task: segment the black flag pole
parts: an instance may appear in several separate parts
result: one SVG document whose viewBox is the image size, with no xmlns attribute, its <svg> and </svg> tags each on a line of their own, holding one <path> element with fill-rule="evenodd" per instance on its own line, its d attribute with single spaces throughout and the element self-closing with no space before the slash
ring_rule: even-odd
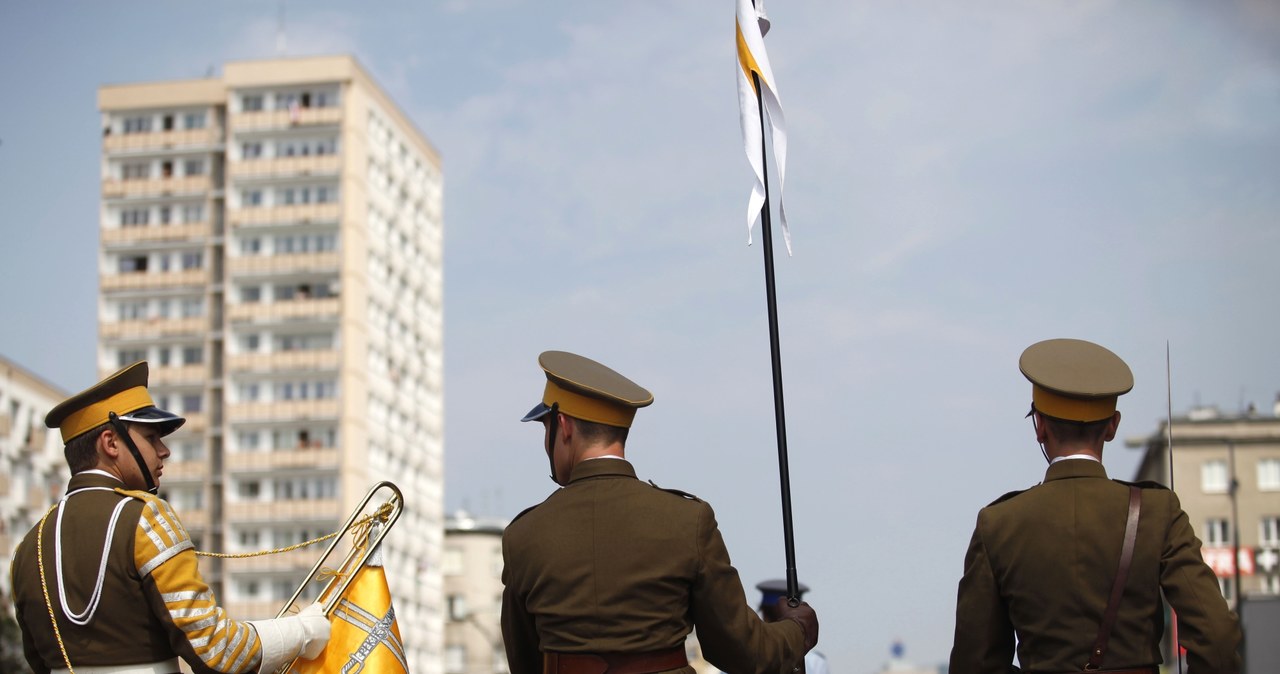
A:
<svg viewBox="0 0 1280 674">
<path fill-rule="evenodd" d="M 764 254 L 765 277 L 773 384 L 776 435 L 777 439 L 786 568 L 787 595 L 790 605 L 794 607 L 799 604 L 799 593 L 796 566 L 785 420 L 783 389 L 775 282 L 768 180 L 767 144 L 765 140 L 765 108 L 763 104 L 759 74 L 753 71 L 752 75 L 760 121 L 764 200 L 761 212 L 761 225 Z"/>
</svg>

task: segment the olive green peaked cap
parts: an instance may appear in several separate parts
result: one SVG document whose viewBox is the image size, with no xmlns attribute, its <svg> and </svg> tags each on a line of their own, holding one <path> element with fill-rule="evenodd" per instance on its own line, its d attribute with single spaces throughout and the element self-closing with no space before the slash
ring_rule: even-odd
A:
<svg viewBox="0 0 1280 674">
<path fill-rule="evenodd" d="M 1126 363 L 1110 350 L 1091 342 L 1075 339 L 1052 339 L 1033 344 L 1024 351 L 1019 362 L 1020 370 L 1033 385 L 1033 407 L 1045 415 L 1062 419 L 1085 422 L 1106 419 L 1115 413 L 1118 396 L 1130 391 L 1134 384 L 1132 372 Z"/>
<path fill-rule="evenodd" d="M 539 363 L 545 373 L 547 381 L 542 400 L 521 421 L 534 421 L 549 413 L 553 405 L 558 405 L 559 412 L 585 421 L 626 428 L 631 426 L 637 409 L 651 404 L 654 398 L 650 392 L 613 370 L 589 358 L 563 351 L 545 351 L 539 357 Z"/>
</svg>

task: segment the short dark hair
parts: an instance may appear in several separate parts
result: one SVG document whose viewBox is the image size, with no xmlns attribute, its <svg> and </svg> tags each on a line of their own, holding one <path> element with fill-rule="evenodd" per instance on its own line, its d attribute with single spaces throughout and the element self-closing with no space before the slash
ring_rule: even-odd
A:
<svg viewBox="0 0 1280 674">
<path fill-rule="evenodd" d="M 1043 416 L 1047 429 L 1059 443 L 1078 444 L 1101 444 L 1108 424 L 1111 418 L 1088 422 L 1069 420 L 1047 416 Z"/>
<path fill-rule="evenodd" d="M 105 423 L 74 438 L 66 443 L 64 447 L 64 455 L 70 470 L 72 474 L 93 468 L 98 464 L 98 458 L 96 446 L 98 437 L 111 427 L 109 423 Z"/>
<path fill-rule="evenodd" d="M 574 417 L 575 425 L 578 433 L 585 442 L 592 444 L 611 444 L 615 442 L 624 445 L 628 435 L 629 429 L 624 427 L 619 427 L 587 421 Z"/>
</svg>

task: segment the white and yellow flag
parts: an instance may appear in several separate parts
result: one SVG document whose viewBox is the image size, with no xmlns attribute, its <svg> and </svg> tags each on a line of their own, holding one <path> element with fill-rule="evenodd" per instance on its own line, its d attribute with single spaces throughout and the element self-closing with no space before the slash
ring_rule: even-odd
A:
<svg viewBox="0 0 1280 674">
<path fill-rule="evenodd" d="M 747 215 L 748 239 L 750 244 L 754 224 L 760 217 L 766 198 L 764 143 L 761 125 L 761 113 L 752 74 L 757 75 L 760 86 L 760 97 L 765 109 L 770 130 L 776 174 L 778 212 L 788 253 L 791 254 L 791 241 L 782 200 L 787 144 L 784 117 L 763 39 L 770 26 L 763 5 L 764 0 L 737 0 L 736 33 L 738 64 L 738 89 L 740 105 L 740 117 L 747 157 L 756 177 L 749 202 Z"/>
<path fill-rule="evenodd" d="M 330 639 L 321 655 L 312 660 L 297 660 L 290 670 L 290 674 L 408 674 L 403 642 L 399 630 L 381 557 L 381 550 L 377 550 L 360 570 L 330 615 L 331 631 Z"/>
</svg>

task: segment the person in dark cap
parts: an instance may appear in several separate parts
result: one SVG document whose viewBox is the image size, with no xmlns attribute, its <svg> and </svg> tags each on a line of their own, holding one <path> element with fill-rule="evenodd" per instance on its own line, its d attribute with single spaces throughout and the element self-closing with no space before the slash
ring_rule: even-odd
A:
<svg viewBox="0 0 1280 674">
<path fill-rule="evenodd" d="M 598 362 L 570 353 L 549 350 L 538 358 L 547 378 L 542 401 L 521 420 L 541 422 L 553 481 L 562 486 L 539 505 L 522 512 L 507 528 L 503 536 L 504 584 L 501 624 L 511 674 L 647 674 L 659 672 L 693 673 L 683 649 L 686 638 L 695 627 L 706 659 L 721 669 L 738 674 L 786 672 L 796 668 L 818 639 L 818 618 L 808 605 L 783 606 L 776 622 L 764 622 L 746 602 L 742 583 L 730 560 L 711 507 L 695 497 L 638 480 L 631 464 L 625 459 L 624 445 L 637 410 L 653 402 L 650 392 Z"/>
<path fill-rule="evenodd" d="M 949 669 L 950 674 L 972 674 L 1016 671 L 1012 664 L 1015 652 L 1022 672 L 1100 671 L 1158 674 L 1164 619 L 1161 593 L 1177 615 L 1178 637 L 1186 652 L 1187 674 L 1231 674 L 1239 671 L 1240 629 L 1200 551 L 1201 546 L 1175 493 L 1155 483 L 1128 483 L 1110 480 L 1101 462 L 1104 444 L 1115 437 L 1120 420 L 1116 399 L 1134 386 L 1131 370 L 1117 355 L 1099 345 L 1076 339 L 1054 339 L 1031 345 L 1021 356 L 1020 369 L 1032 385 L 1031 417 L 1036 438 L 1049 465 L 1044 481 L 1030 490 L 1010 492 L 979 512 L 958 589 L 955 634 Z"/>
<path fill-rule="evenodd" d="M 758 609 L 762 617 L 770 623 L 781 619 L 781 608 L 787 605 L 787 581 L 783 579 L 771 579 L 759 583 L 755 586 L 761 593 L 761 599 Z M 804 656 L 804 674 L 829 674 L 827 658 L 820 652 L 813 648 Z M 808 586 L 802 583 L 797 583 L 797 599 L 802 599 L 809 590 Z"/>
<path fill-rule="evenodd" d="M 319 605 L 311 605 L 296 615 L 278 619 L 242 622 L 229 618 L 199 574 L 194 546 L 171 506 L 157 494 L 165 460 L 171 455 L 162 439 L 182 426 L 185 419 L 155 406 L 147 389 L 148 365 L 138 361 L 57 405 L 46 417 L 46 426 L 60 429 L 71 474 L 66 493 L 17 546 L 11 568 L 14 605 L 28 664 L 35 673 L 64 672 L 177 674 L 181 657 L 195 672 L 272 672 L 295 657 L 315 658 L 328 640 L 330 626 Z"/>
</svg>

